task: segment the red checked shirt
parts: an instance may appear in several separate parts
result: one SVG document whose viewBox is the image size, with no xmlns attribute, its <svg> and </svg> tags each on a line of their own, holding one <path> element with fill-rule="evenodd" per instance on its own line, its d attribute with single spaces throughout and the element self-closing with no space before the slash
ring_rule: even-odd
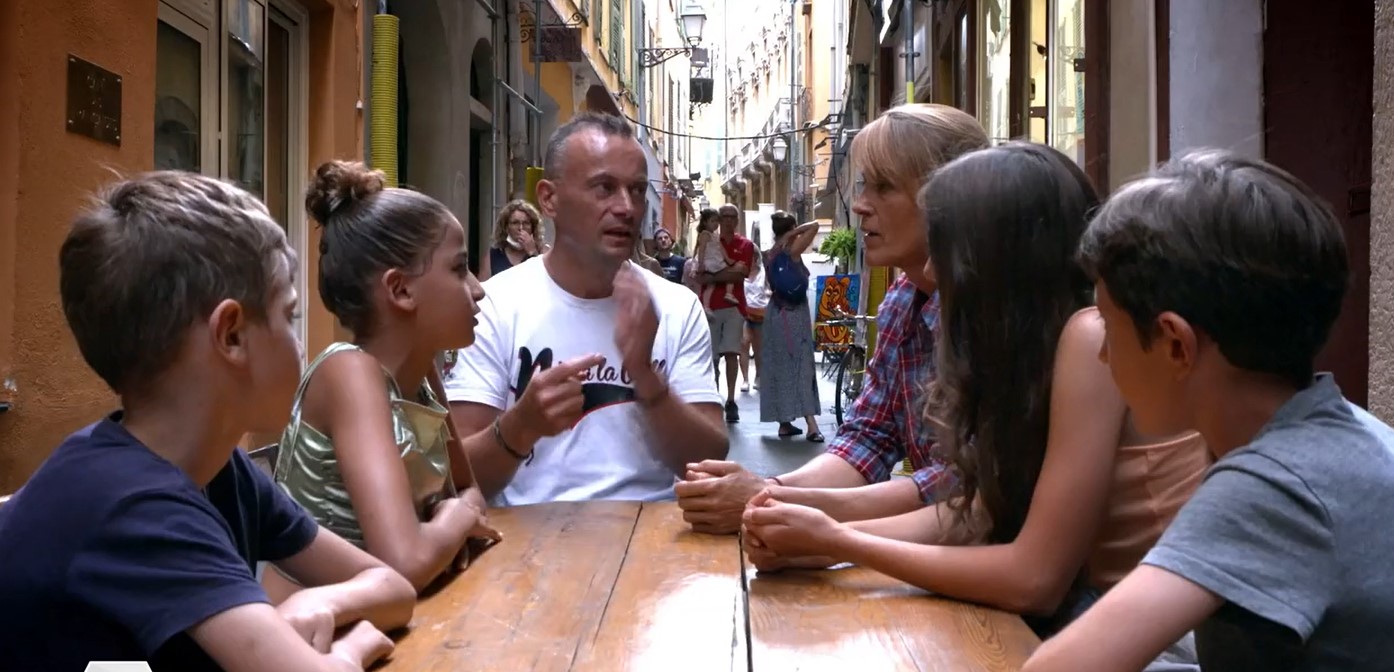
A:
<svg viewBox="0 0 1394 672">
<path fill-rule="evenodd" d="M 935 448 L 933 427 L 923 418 L 923 389 L 934 373 L 934 337 L 939 315 L 938 295 L 927 296 L 902 275 L 889 289 L 881 304 L 877 318 L 878 334 L 877 345 L 866 369 L 863 390 L 851 406 L 850 413 L 827 451 L 845 460 L 860 472 L 869 484 L 888 480 L 893 469 L 908 455 L 914 470 L 912 477 L 925 504 L 935 502 L 957 483 L 952 471 Z"/>
</svg>

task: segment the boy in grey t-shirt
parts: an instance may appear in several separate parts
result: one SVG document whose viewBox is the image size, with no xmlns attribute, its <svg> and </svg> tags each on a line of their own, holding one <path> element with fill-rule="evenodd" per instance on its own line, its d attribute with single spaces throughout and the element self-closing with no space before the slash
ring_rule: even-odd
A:
<svg viewBox="0 0 1394 672">
<path fill-rule="evenodd" d="M 1217 150 L 1183 156 L 1119 191 L 1099 213 L 1082 239 L 1080 259 L 1096 280 L 1097 303 L 1107 325 L 1105 358 L 1141 432 L 1166 434 L 1194 427 L 1219 459 L 1141 565 L 1065 631 L 1043 645 L 1027 665 L 1028 670 L 1138 670 L 1191 629 L 1203 670 L 1373 670 L 1394 668 L 1394 574 L 1385 567 L 1394 553 L 1394 448 L 1389 427 L 1346 402 L 1330 375 L 1314 375 L 1313 362 L 1341 308 L 1349 273 L 1344 237 L 1333 215 L 1304 184 L 1274 166 Z"/>
</svg>

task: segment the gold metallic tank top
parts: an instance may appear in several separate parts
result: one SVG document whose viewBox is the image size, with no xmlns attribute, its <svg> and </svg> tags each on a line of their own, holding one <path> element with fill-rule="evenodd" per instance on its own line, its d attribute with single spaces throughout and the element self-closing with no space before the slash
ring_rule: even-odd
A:
<svg viewBox="0 0 1394 672">
<path fill-rule="evenodd" d="M 336 353 L 360 348 L 348 343 L 334 343 L 318 356 L 305 371 L 294 401 L 291 419 L 281 438 L 274 472 L 277 483 L 321 525 L 361 548 L 364 544 L 363 534 L 342 478 L 332 440 L 300 418 L 303 395 L 317 366 Z M 384 369 L 384 379 L 390 400 L 393 436 L 407 473 L 414 504 L 419 518 L 425 520 L 431 506 L 451 489 L 449 456 L 447 452 L 448 428 L 448 411 L 434 396 L 427 385 L 423 385 L 418 394 L 422 404 L 404 398 L 391 375 Z"/>
</svg>

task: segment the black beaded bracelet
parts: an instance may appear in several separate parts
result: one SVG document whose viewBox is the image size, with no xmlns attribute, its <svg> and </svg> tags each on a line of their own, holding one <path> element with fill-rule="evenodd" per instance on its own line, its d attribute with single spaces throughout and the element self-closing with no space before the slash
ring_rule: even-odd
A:
<svg viewBox="0 0 1394 672">
<path fill-rule="evenodd" d="M 494 420 L 492 425 L 493 433 L 495 439 L 498 445 L 511 456 L 527 465 L 531 463 L 536 451 L 524 455 L 515 450 L 507 443 L 502 434 L 501 427 L 501 415 Z"/>
</svg>

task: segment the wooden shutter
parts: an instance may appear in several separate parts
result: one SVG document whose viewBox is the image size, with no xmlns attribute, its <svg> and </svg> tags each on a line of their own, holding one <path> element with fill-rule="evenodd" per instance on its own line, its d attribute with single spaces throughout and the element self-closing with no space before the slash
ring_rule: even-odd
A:
<svg viewBox="0 0 1394 672">
<path fill-rule="evenodd" d="M 611 0 L 610 15 L 611 34 L 610 39 L 610 61 L 620 80 L 624 80 L 623 39 L 624 19 L 624 5 L 623 0 Z"/>
</svg>

